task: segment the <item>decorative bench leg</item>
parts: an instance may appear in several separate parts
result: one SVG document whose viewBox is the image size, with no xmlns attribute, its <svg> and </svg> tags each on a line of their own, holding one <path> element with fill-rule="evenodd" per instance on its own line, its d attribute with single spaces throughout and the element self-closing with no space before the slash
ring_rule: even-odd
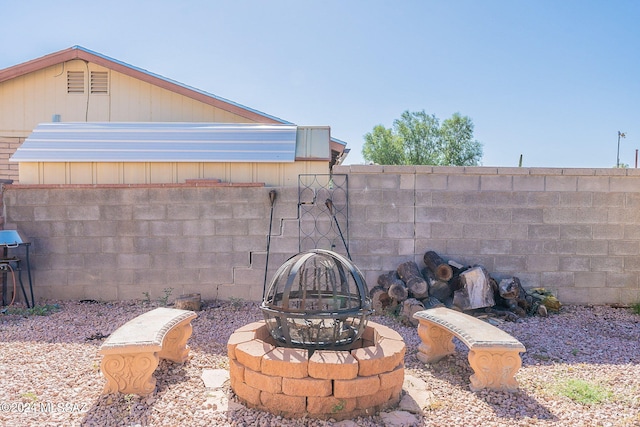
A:
<svg viewBox="0 0 640 427">
<path fill-rule="evenodd" d="M 191 319 L 187 319 L 187 320 L 176 326 L 172 330 L 168 332 L 164 340 L 162 349 L 157 355 L 162 359 L 167 359 L 178 363 L 182 363 L 188 358 L 189 348 L 186 344 L 192 333 Z"/>
<path fill-rule="evenodd" d="M 156 353 L 132 353 L 130 354 L 108 354 L 104 356 L 101 362 L 101 370 L 107 381 L 103 393 L 104 394 L 120 392 L 126 394 L 131 394 L 146 395 L 151 393 L 155 390 L 156 380 L 153 376 L 153 373 L 157 367 L 160 359 Z"/>
<path fill-rule="evenodd" d="M 416 357 L 424 363 L 434 363 L 446 356 L 455 353 L 455 346 L 452 340 L 454 336 L 446 330 L 428 322 L 420 320 L 418 328 L 418 334 L 422 341 L 418 348 L 419 352 Z"/>
<path fill-rule="evenodd" d="M 516 391 L 518 388 L 518 384 L 514 376 L 522 365 L 521 359 L 519 351 L 499 350 L 489 350 L 477 349 L 469 351 L 468 359 L 474 373 L 470 378 L 471 383 L 470 386 L 471 390 L 476 391 L 485 388 L 503 391 Z"/>
</svg>

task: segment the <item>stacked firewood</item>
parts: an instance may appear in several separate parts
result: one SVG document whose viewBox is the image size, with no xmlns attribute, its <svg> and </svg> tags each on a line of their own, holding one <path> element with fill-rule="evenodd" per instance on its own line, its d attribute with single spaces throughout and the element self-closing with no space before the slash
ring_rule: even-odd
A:
<svg viewBox="0 0 640 427">
<path fill-rule="evenodd" d="M 390 271 L 379 276 L 376 286 L 369 291 L 376 314 L 396 314 L 405 324 L 418 325 L 412 315 L 418 311 L 439 306 L 444 306 L 462 311 L 476 311 L 481 308 L 484 312 L 513 321 L 530 314 L 547 315 L 546 307 L 559 307 L 557 300 L 551 301 L 550 297 L 538 298 L 538 294 L 530 294 L 525 291 L 517 277 L 504 278 L 499 282 L 490 276 L 483 266 L 464 266 L 452 260 L 445 262 L 435 251 L 428 251 L 423 255 L 424 268 L 420 269 L 416 262 L 408 261 L 399 265 L 395 271 Z"/>
</svg>

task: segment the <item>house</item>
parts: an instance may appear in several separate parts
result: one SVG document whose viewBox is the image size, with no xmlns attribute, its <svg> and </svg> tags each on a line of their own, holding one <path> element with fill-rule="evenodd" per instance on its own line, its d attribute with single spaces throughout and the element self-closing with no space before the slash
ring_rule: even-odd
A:
<svg viewBox="0 0 640 427">
<path fill-rule="evenodd" d="M 259 182 L 276 186 L 295 185 L 298 174 L 329 173 L 333 165 L 340 164 L 348 152 L 345 142 L 331 137 L 329 126 L 300 127 L 281 119 L 191 87 L 78 46 L 74 46 L 0 71 L 0 179 L 10 179 L 23 184 L 113 184 L 180 183 L 190 179 L 218 179 L 224 182 Z"/>
</svg>

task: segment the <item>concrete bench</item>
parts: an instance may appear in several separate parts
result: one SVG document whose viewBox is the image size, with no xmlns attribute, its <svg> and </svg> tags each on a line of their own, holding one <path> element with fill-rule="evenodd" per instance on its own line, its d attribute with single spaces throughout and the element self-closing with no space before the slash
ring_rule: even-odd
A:
<svg viewBox="0 0 640 427">
<path fill-rule="evenodd" d="M 470 378 L 471 383 L 470 388 L 475 391 L 485 388 L 496 390 L 513 391 L 518 390 L 518 384 L 514 376 L 522 365 L 520 353 L 526 351 L 525 347 L 516 339 L 507 333 L 484 321 L 460 312 L 442 307 L 438 307 L 417 312 L 412 316 L 419 321 L 418 334 L 422 341 L 419 347 L 418 359 L 425 363 L 433 363 L 456 351 L 452 340 L 454 335 L 469 348 L 468 360 L 474 373 Z"/>
<path fill-rule="evenodd" d="M 126 394 L 148 395 L 155 390 L 156 380 L 153 374 L 159 363 L 159 359 L 167 359 L 174 362 L 183 363 L 188 357 L 189 349 L 186 343 L 192 332 L 191 321 L 197 316 L 195 312 L 168 308 L 156 308 L 137 317 L 124 324 L 111 334 L 100 347 L 99 352 L 103 357 L 101 364 L 101 370 L 107 381 L 103 394 L 120 392 Z"/>
</svg>

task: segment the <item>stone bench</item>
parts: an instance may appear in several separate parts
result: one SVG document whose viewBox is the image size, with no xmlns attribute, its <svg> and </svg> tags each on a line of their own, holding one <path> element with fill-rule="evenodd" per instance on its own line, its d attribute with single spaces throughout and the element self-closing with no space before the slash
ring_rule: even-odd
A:
<svg viewBox="0 0 640 427">
<path fill-rule="evenodd" d="M 455 347 L 452 340 L 454 335 L 469 348 L 468 360 L 474 373 L 470 378 L 471 383 L 470 388 L 475 391 L 485 388 L 496 390 L 513 391 L 518 390 L 518 384 L 514 376 L 522 365 L 520 353 L 526 351 L 525 347 L 516 339 L 507 333 L 486 322 L 461 312 L 441 307 L 416 312 L 413 317 L 419 321 L 418 334 L 422 341 L 419 347 L 418 359 L 425 363 L 434 363 L 446 356 L 455 353 Z"/>
<path fill-rule="evenodd" d="M 162 307 L 147 312 L 127 322 L 111 334 L 100 347 L 99 353 L 103 355 L 100 368 L 107 381 L 103 394 L 120 392 L 126 394 L 148 395 L 155 390 L 156 380 L 153 374 L 159 363 L 159 359 L 167 359 L 174 362 L 183 363 L 188 357 L 189 349 L 186 343 L 192 333 L 191 321 L 197 316 L 196 312 Z"/>
</svg>

